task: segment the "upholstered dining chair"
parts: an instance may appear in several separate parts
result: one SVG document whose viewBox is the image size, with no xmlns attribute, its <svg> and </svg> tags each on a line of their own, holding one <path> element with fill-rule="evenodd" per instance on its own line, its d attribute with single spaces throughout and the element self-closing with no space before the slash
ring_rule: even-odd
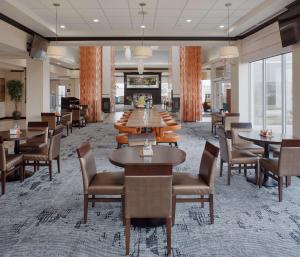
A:
<svg viewBox="0 0 300 257">
<path fill-rule="evenodd" d="M 120 134 L 116 135 L 117 148 L 120 148 L 124 145 L 128 145 L 128 135 L 131 134 L 139 134 L 140 132 L 139 128 L 132 128 L 126 127 L 125 122 L 117 122 L 114 124 L 114 128 L 118 130 Z"/>
<path fill-rule="evenodd" d="M 72 116 L 72 112 L 66 112 L 61 114 L 61 119 L 60 123 L 65 127 L 66 127 L 67 131 L 67 137 L 69 134 L 69 129 L 72 134 L 72 126 L 73 128 L 72 123 L 73 125 Z"/>
<path fill-rule="evenodd" d="M 242 122 L 238 123 L 231 123 L 231 131 L 232 147 L 237 150 L 247 150 L 254 154 L 258 154 L 263 155 L 264 153 L 264 148 L 253 143 L 249 141 L 247 141 L 239 137 L 239 133 L 242 132 L 250 132 L 252 129 L 252 124 L 247 122 L 242 123 Z"/>
<path fill-rule="evenodd" d="M 224 120 L 224 128 L 226 132 L 229 131 L 231 131 L 231 123 L 238 123 L 240 118 L 240 114 L 238 113 L 225 113 Z"/>
<path fill-rule="evenodd" d="M 180 139 L 180 136 L 174 131 L 177 131 L 181 129 L 181 124 L 174 122 L 172 123 L 170 123 L 166 126 L 162 128 L 158 128 L 156 132 L 157 137 L 156 140 L 158 144 L 161 143 L 167 143 L 172 146 L 174 143 L 175 147 L 178 147 L 178 143 Z"/>
<path fill-rule="evenodd" d="M 167 241 L 167 251 L 169 256 L 171 252 L 171 234 L 172 212 L 172 176 L 168 175 L 130 176 L 125 175 L 125 180 L 125 233 L 126 255 L 129 255 L 130 245 L 130 236 L 131 218 L 152 218 L 165 219 L 166 223 Z"/>
<path fill-rule="evenodd" d="M 204 150 L 202 156 L 198 175 L 193 175 L 192 173 L 180 172 L 173 172 L 173 198 L 172 202 L 173 208 L 172 214 L 173 220 L 174 225 L 175 221 L 176 203 L 191 202 L 201 202 L 203 207 L 204 202 L 208 202 L 210 211 L 210 220 L 212 225 L 214 222 L 213 195 L 214 197 L 214 179 L 216 168 L 216 164 L 219 153 L 219 148 L 208 142 L 206 142 Z M 177 196 L 182 196 L 184 195 L 199 195 L 200 198 L 195 197 L 191 198 L 177 198 Z M 206 198 L 202 197 L 205 195 L 208 197 Z"/>
<path fill-rule="evenodd" d="M 26 143 L 22 143 L 20 146 L 20 152 L 23 153 L 30 153 L 39 151 L 42 149 L 47 147 L 48 139 L 48 133 L 49 131 L 48 126 L 48 122 L 28 122 L 28 130 L 36 130 L 45 132 L 43 135 L 35 137 L 26 141 Z"/>
<path fill-rule="evenodd" d="M 215 136 L 216 132 L 216 127 L 221 125 L 223 124 L 223 120 L 221 116 L 220 117 L 220 112 L 212 112 L 211 117 L 211 130 L 212 134 L 214 134 Z"/>
<path fill-rule="evenodd" d="M 124 202 L 123 198 L 124 190 L 124 172 L 109 172 L 105 171 L 97 172 L 95 158 L 93 151 L 89 142 L 85 142 L 78 147 L 77 152 L 81 167 L 82 176 L 83 182 L 84 204 L 84 223 L 88 222 L 87 221 L 88 207 L 88 203 L 92 201 L 92 206 L 93 208 L 96 202 L 114 202 L 122 200 L 122 205 Z M 100 195 L 108 195 L 121 196 L 118 198 L 106 198 L 96 197 Z"/>
<path fill-rule="evenodd" d="M 19 170 L 20 178 L 21 183 L 24 179 L 23 162 L 23 156 L 21 155 L 11 155 L 7 154 L 5 149 L 4 146 L 2 138 L 0 136 L 0 162 L 1 182 L 1 191 L 2 195 L 5 194 L 6 190 L 6 182 L 7 176 L 18 170 Z"/>
<path fill-rule="evenodd" d="M 263 181 L 263 177 L 265 173 L 268 173 L 272 178 L 278 182 L 278 186 L 279 202 L 282 202 L 283 194 L 282 188 L 283 184 L 283 177 L 286 177 L 286 185 L 288 188 L 289 182 L 289 178 L 292 176 L 300 176 L 300 167 L 299 163 L 300 155 L 300 139 L 283 139 L 282 142 L 280 151 L 279 158 L 269 158 L 271 159 L 263 158 L 260 161 L 260 174 L 259 185 L 261 188 Z"/>
<path fill-rule="evenodd" d="M 50 142 L 48 147 L 39 150 L 39 151 L 31 153 L 25 153 L 23 154 L 23 158 L 24 168 L 27 166 L 35 166 L 33 167 L 47 166 L 49 169 L 49 174 L 50 182 L 52 179 L 52 160 L 56 160 L 57 161 L 58 173 L 60 173 L 60 145 L 61 139 L 63 132 L 63 126 L 59 125 L 54 131 L 52 136 L 50 138 Z"/>
<path fill-rule="evenodd" d="M 86 121 L 84 116 L 81 116 L 81 114 L 80 109 L 73 109 L 72 112 L 72 126 L 77 125 L 78 125 L 79 128 L 82 127 L 86 126 Z"/>
<path fill-rule="evenodd" d="M 49 130 L 53 130 L 55 129 L 57 124 L 56 123 L 56 114 L 54 113 L 41 113 L 41 121 L 44 122 L 48 122 L 48 126 Z"/>
<path fill-rule="evenodd" d="M 255 168 L 256 182 L 257 186 L 258 184 L 258 175 L 259 157 L 255 154 L 251 153 L 250 151 L 244 150 L 239 150 L 233 149 L 231 144 L 230 141 L 226 135 L 224 128 L 218 126 L 217 130 L 217 134 L 219 138 L 220 152 L 220 176 L 224 175 L 223 174 L 223 164 L 226 163 L 228 164 L 228 177 L 227 182 L 229 186 L 232 173 L 231 175 L 233 169 L 237 169 L 240 171 L 241 164 L 242 165 L 244 165 L 245 173 L 246 176 L 247 169 L 251 169 Z M 238 165 L 237 167 L 235 166 Z"/>
</svg>

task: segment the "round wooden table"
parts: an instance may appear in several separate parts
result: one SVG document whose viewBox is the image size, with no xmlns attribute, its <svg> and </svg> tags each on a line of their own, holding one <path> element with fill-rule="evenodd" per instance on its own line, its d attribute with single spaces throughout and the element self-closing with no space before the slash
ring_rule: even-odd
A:
<svg viewBox="0 0 300 257">
<path fill-rule="evenodd" d="M 139 175 L 143 176 L 144 174 L 150 175 L 152 174 L 147 167 L 154 166 L 159 165 L 157 166 L 164 165 L 170 167 L 166 170 L 162 167 L 162 171 L 167 173 L 159 173 L 161 174 L 172 175 L 172 167 L 180 164 L 184 162 L 186 158 L 186 153 L 182 150 L 172 147 L 159 145 L 161 146 L 152 146 L 153 152 L 153 157 L 145 157 L 141 156 L 143 146 L 128 147 L 115 150 L 109 155 L 109 159 L 111 163 L 117 166 L 121 167 L 125 167 L 125 175 L 130 173 L 138 176 Z M 165 219 L 132 219 L 132 225 L 139 227 L 155 227 L 163 225 L 165 223 Z M 126 168 L 131 165 L 138 165 L 139 168 L 126 170 Z M 153 175 L 157 175 L 155 172 L 158 170 L 153 170 Z M 143 167 L 146 167 L 144 170 Z"/>
<path fill-rule="evenodd" d="M 186 157 L 186 153 L 182 150 L 173 147 L 167 146 L 158 145 L 156 146 L 152 146 L 153 152 L 153 156 L 149 157 L 145 157 L 141 156 L 143 146 L 127 147 L 114 150 L 109 156 L 110 162 L 115 165 L 120 167 L 124 167 L 127 165 L 167 165 L 176 166 L 184 162 Z"/>
<path fill-rule="evenodd" d="M 269 154 L 270 150 L 269 148 L 270 144 L 275 144 L 280 145 L 283 139 L 288 138 L 294 138 L 283 134 L 277 133 L 272 133 L 272 137 L 265 137 L 260 135 L 260 131 L 252 130 L 254 131 L 244 132 L 240 132 L 239 135 L 240 138 L 254 143 L 263 147 L 264 149 L 264 153 L 263 157 L 265 158 L 269 158 Z M 265 173 L 263 185 L 266 187 L 272 187 L 277 185 L 274 180 L 273 180 L 266 174 Z M 252 183 L 257 183 L 255 182 L 255 178 L 249 177 L 247 177 L 247 181 L 251 182 Z"/>
<path fill-rule="evenodd" d="M 14 141 L 14 152 L 15 154 L 19 154 L 20 152 L 20 141 L 25 140 L 31 139 L 35 137 L 40 136 L 45 134 L 45 131 L 31 130 L 25 129 L 27 130 L 21 130 L 21 133 L 19 134 L 14 135 L 9 133 L 9 131 L 0 131 L 0 137 L 1 137 L 3 141 Z M 17 171 L 16 170 L 15 174 L 7 178 L 8 183 L 10 181 L 20 180 L 19 179 L 19 172 Z M 33 175 L 33 173 L 31 172 L 25 171 L 25 177 L 29 177 Z"/>
<path fill-rule="evenodd" d="M 14 141 L 15 145 L 14 148 L 14 152 L 15 154 L 19 154 L 20 152 L 20 141 L 25 140 L 31 139 L 35 137 L 40 136 L 45 134 L 45 131 L 31 130 L 25 129 L 27 130 L 21 130 L 21 133 L 19 134 L 14 135 L 9 133 L 9 131 L 0 131 L 0 137 L 1 137 L 3 141 Z"/>
</svg>

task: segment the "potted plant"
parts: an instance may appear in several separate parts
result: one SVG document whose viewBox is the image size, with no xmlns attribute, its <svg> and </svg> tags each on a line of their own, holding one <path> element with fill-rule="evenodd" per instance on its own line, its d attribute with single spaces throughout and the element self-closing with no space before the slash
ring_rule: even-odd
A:
<svg viewBox="0 0 300 257">
<path fill-rule="evenodd" d="M 8 95 L 9 94 L 12 102 L 13 100 L 15 103 L 15 109 L 13 113 L 12 114 L 13 118 L 16 120 L 20 119 L 21 115 L 21 113 L 18 109 L 18 104 L 21 100 L 23 91 L 23 85 L 21 81 L 17 80 L 11 80 L 7 82 Z"/>
</svg>

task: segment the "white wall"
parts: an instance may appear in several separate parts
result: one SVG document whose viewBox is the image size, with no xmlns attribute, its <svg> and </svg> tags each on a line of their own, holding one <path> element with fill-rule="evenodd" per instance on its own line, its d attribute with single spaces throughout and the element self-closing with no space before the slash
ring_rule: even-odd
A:
<svg viewBox="0 0 300 257">
<path fill-rule="evenodd" d="M 172 72 L 171 77 L 173 93 L 173 97 L 180 97 L 180 47 L 176 46 L 173 46 L 172 49 L 172 55 L 171 53 L 172 61 Z"/>
<path fill-rule="evenodd" d="M 298 100 L 300 97 L 300 47 L 300 43 L 297 43 L 299 44 L 293 46 L 293 135 L 297 137 L 300 137 L 300 101 Z"/>
<path fill-rule="evenodd" d="M 102 95 L 103 98 L 110 98 L 111 92 L 111 78 L 112 80 L 111 73 L 111 47 L 109 46 L 103 46 L 102 49 L 102 78 L 103 82 Z"/>
</svg>

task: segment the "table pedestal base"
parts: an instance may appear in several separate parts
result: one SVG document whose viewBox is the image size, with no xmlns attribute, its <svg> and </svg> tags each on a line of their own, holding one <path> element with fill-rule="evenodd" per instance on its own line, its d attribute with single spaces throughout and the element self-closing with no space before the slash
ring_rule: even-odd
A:
<svg viewBox="0 0 300 257">
<path fill-rule="evenodd" d="M 162 226 L 166 224 L 164 219 L 154 218 L 156 219 L 148 218 L 134 218 L 132 219 L 131 220 L 131 224 L 136 227 L 146 228 L 149 227 L 155 227 Z"/>
</svg>

